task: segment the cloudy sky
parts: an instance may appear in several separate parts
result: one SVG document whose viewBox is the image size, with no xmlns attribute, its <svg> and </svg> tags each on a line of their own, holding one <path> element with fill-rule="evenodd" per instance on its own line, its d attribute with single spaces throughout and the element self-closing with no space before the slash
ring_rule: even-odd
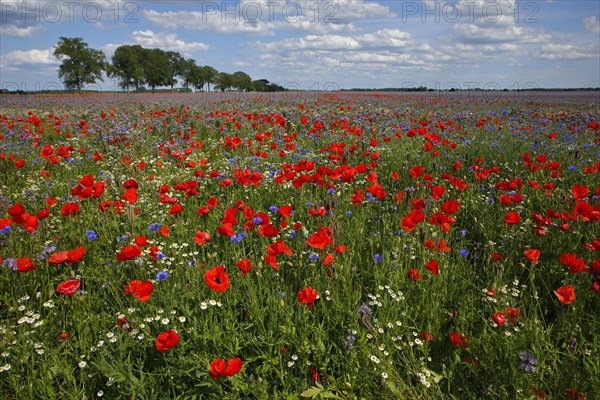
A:
<svg viewBox="0 0 600 400">
<path fill-rule="evenodd" d="M 407 1 L 328 0 L 153 1 L 99 0 L 91 1 L 47 1 L 3 0 L 0 4 L 0 88 L 32 90 L 63 87 L 57 77 L 59 62 L 51 53 L 60 36 L 81 37 L 93 48 L 102 49 L 110 60 L 115 48 L 126 43 L 177 51 L 201 65 L 208 65 L 225 72 L 245 71 L 255 79 L 265 78 L 286 87 L 317 90 L 425 86 L 432 88 L 533 88 L 600 87 L 600 2 L 592 0 L 441 0 Z M 107 77 L 98 87 L 104 91 L 116 85 Z"/>
</svg>

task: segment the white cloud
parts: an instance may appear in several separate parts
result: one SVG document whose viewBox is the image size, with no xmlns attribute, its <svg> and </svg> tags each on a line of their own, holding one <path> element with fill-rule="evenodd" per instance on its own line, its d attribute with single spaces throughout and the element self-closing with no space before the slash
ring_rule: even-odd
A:
<svg viewBox="0 0 600 400">
<path fill-rule="evenodd" d="M 41 64 L 45 65 L 54 64 L 60 64 L 60 61 L 53 55 L 54 49 L 53 47 L 46 49 L 16 50 L 8 52 L 0 57 L 3 65 L 13 66 L 25 64 Z"/>
<path fill-rule="evenodd" d="M 6 36 L 22 38 L 28 37 L 32 35 L 36 32 L 41 30 L 45 28 L 38 26 L 26 26 L 12 25 L 7 23 L 3 23 L 0 27 L 0 36 Z"/>
<path fill-rule="evenodd" d="M 373 2 L 366 2 L 362 0 L 341 0 L 331 1 L 327 0 L 320 2 L 320 14 L 323 18 L 336 19 L 341 21 L 350 20 L 362 20 L 368 18 L 392 18 L 397 15 L 387 6 Z M 313 3 L 313 8 L 317 8 L 314 5 L 314 1 L 308 0 L 307 3 Z"/>
<path fill-rule="evenodd" d="M 150 30 L 146 30 L 142 31 L 133 31 L 132 36 L 133 42 L 147 48 L 159 48 L 168 51 L 175 51 L 184 54 L 189 54 L 198 51 L 204 51 L 210 49 L 209 45 L 199 42 L 186 42 L 177 38 L 176 33 L 156 33 Z"/>
<path fill-rule="evenodd" d="M 143 10 L 143 14 L 147 20 L 164 28 L 174 30 L 180 28 L 192 30 L 210 31 L 220 33 L 243 33 L 266 34 L 272 34 L 272 27 L 263 22 L 251 23 L 246 20 L 240 19 L 238 14 L 222 14 L 218 11 L 208 13 L 204 13 L 196 11 L 176 11 L 160 12 L 153 10 Z"/>
<path fill-rule="evenodd" d="M 301 38 L 291 38 L 267 43 L 261 42 L 248 43 L 254 47 L 264 49 L 271 51 L 296 51 L 313 50 L 317 51 L 369 49 L 373 50 L 382 49 L 398 49 L 402 48 L 414 50 L 429 50 L 430 46 L 426 43 L 414 40 L 408 32 L 401 31 L 397 29 L 384 29 L 371 33 L 349 36 L 337 35 L 308 35 Z"/>
<path fill-rule="evenodd" d="M 593 33 L 600 34 L 600 20 L 595 16 L 588 16 L 590 17 L 583 18 L 583 20 L 584 26 L 586 30 Z"/>
<path fill-rule="evenodd" d="M 355 31 L 354 22 L 370 18 L 380 18 L 389 19 L 395 16 L 389 7 L 373 2 L 366 2 L 362 0 L 326 0 L 268 1 L 244 0 L 235 3 L 215 2 L 202 2 L 195 4 L 196 9 L 188 11 L 173 11 L 161 12 L 149 9 L 141 11 L 145 18 L 149 21 L 160 26 L 165 29 L 174 30 L 180 28 L 221 33 L 245 33 L 261 35 L 272 35 L 279 31 L 291 29 L 321 33 L 349 31 Z"/>
<path fill-rule="evenodd" d="M 308 35 L 302 38 L 298 38 L 286 39 L 279 41 L 263 44 L 254 43 L 255 46 L 264 48 L 265 50 L 278 51 L 287 50 L 292 51 L 315 50 L 334 50 L 355 49 L 361 46 L 359 42 L 352 38 L 347 36 L 331 35 Z"/>
<path fill-rule="evenodd" d="M 554 43 L 552 44 L 544 44 L 537 55 L 538 58 L 549 60 L 565 60 L 588 59 L 598 59 L 600 50 L 597 46 L 586 46 Z"/>
</svg>

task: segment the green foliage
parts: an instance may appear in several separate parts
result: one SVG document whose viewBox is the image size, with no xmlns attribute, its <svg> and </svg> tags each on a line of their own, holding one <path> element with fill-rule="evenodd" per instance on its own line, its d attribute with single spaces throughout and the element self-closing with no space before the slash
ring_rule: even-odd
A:
<svg viewBox="0 0 600 400">
<path fill-rule="evenodd" d="M 102 81 L 102 71 L 106 69 L 106 62 L 104 53 L 100 50 L 90 49 L 87 43 L 81 38 L 74 38 L 60 37 L 52 55 L 63 60 L 59 68 L 59 76 L 63 81 L 67 90 L 76 90 L 80 92 L 85 84 L 95 83 L 98 79 Z"/>
</svg>

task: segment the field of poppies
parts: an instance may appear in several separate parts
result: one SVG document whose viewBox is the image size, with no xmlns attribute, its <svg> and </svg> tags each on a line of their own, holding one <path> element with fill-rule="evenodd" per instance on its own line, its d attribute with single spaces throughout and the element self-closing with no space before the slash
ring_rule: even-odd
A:
<svg viewBox="0 0 600 400">
<path fill-rule="evenodd" d="M 600 397 L 600 107 L 597 93 L 556 96 L 550 93 L 461 95 L 390 93 L 292 93 L 267 96 L 209 94 L 176 95 L 35 97 L 5 96 L 0 107 L 0 395 L 10 399 L 267 399 L 333 398 L 338 399 L 526 399 L 530 398 L 591 399 Z"/>
</svg>

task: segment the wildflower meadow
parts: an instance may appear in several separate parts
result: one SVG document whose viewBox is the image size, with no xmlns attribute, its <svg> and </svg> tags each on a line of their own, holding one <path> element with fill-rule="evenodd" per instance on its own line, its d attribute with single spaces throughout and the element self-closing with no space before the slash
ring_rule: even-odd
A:
<svg viewBox="0 0 600 400">
<path fill-rule="evenodd" d="M 249 93 L 146 94 L 114 99 L 109 95 L 46 95 L 26 101 L 16 95 L 3 97 L 0 109 L 0 397 L 11 399 L 526 399 L 592 399 L 600 397 L 600 108 L 597 94 L 514 92 L 503 94 L 293 92 L 268 95 Z"/>
</svg>

